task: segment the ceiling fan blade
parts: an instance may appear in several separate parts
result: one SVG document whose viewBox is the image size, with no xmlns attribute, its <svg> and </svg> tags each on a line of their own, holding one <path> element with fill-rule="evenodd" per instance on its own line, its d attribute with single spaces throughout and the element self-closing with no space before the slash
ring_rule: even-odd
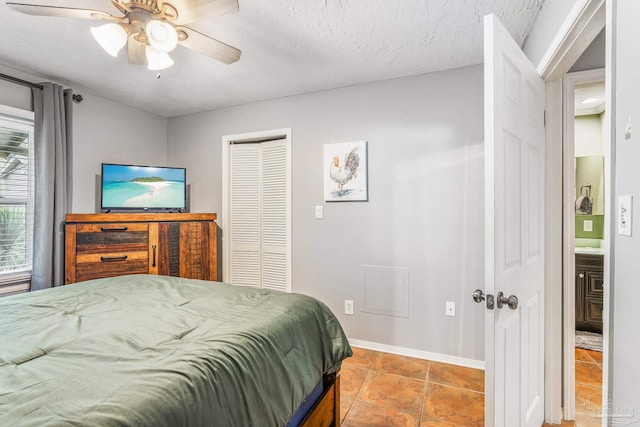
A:
<svg viewBox="0 0 640 427">
<path fill-rule="evenodd" d="M 85 19 L 104 19 L 115 20 L 119 19 L 107 13 L 99 11 L 87 9 L 71 8 L 51 6 L 27 4 L 15 3 L 7 2 L 7 6 L 14 10 L 25 14 L 41 16 L 62 17 Z"/>
<path fill-rule="evenodd" d="M 176 27 L 176 29 L 179 33 L 183 32 L 186 37 L 183 41 L 181 36 L 180 39 L 179 44 L 190 49 L 204 54 L 226 64 L 230 64 L 239 60 L 241 55 L 241 51 L 235 48 L 217 40 L 207 36 L 192 29 L 185 27 Z"/>
<path fill-rule="evenodd" d="M 128 59 L 129 63 L 137 65 L 146 65 L 147 63 L 146 53 L 145 50 L 146 44 L 135 39 L 135 34 L 131 34 L 128 38 L 128 44 L 127 48 L 128 52 Z"/>
<path fill-rule="evenodd" d="M 188 24 L 204 18 L 214 18 L 228 14 L 237 13 L 239 9 L 238 0 L 170 0 L 166 1 L 158 1 L 160 5 L 167 3 L 171 4 L 178 12 L 178 17 L 174 20 L 170 20 L 172 23 L 180 25 Z"/>
</svg>

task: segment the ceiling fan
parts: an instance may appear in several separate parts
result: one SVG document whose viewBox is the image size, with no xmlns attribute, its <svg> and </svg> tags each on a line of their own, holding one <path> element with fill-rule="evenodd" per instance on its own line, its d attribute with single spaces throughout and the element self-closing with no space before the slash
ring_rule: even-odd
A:
<svg viewBox="0 0 640 427">
<path fill-rule="evenodd" d="M 9 7 L 19 12 L 32 15 L 102 20 L 110 23 L 97 27 L 92 27 L 91 32 L 102 48 L 115 58 L 126 43 L 129 63 L 133 64 L 146 65 L 152 70 L 161 70 L 173 66 L 173 61 L 168 55 L 178 44 L 192 50 L 202 53 L 226 64 L 230 64 L 239 60 L 242 51 L 185 26 L 204 17 L 214 17 L 237 12 L 239 8 L 237 0 L 173 0 L 169 1 L 157 0 L 111 0 L 112 4 L 125 16 L 115 16 L 101 11 L 85 9 L 6 2 Z"/>
</svg>

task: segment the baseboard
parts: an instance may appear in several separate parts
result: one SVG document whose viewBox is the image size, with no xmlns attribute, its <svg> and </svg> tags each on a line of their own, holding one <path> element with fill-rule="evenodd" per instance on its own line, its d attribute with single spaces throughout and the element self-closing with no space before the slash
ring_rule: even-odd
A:
<svg viewBox="0 0 640 427">
<path fill-rule="evenodd" d="M 422 351 L 408 348 L 400 347 L 354 339 L 349 339 L 349 343 L 355 347 L 384 352 L 398 355 L 433 361 L 461 366 L 483 370 L 485 369 L 485 362 L 483 361 L 448 355 L 437 353 Z"/>
</svg>

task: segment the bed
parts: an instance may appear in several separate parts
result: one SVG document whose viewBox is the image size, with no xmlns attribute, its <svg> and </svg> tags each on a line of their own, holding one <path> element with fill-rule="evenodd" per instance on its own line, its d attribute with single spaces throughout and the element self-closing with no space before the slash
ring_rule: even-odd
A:
<svg viewBox="0 0 640 427">
<path fill-rule="evenodd" d="M 221 283 L 150 275 L 132 275 L 97 280 L 0 299 L 0 425 L 38 426 L 53 425 L 112 426 L 242 426 L 339 425 L 339 372 L 341 361 L 352 353 L 339 323 L 327 307 L 312 297 L 239 287 Z"/>
</svg>

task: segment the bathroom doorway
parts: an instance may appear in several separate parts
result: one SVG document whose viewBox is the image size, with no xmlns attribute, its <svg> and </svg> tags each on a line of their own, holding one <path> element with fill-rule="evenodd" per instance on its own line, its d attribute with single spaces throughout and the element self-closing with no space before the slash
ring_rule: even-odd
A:
<svg viewBox="0 0 640 427">
<path fill-rule="evenodd" d="M 606 333 L 603 321 L 603 314 L 607 310 L 604 303 L 604 262 L 606 249 L 605 194 L 606 185 L 605 154 L 608 143 L 606 127 L 607 116 L 604 76 L 604 69 L 568 74 L 565 80 L 567 99 L 572 99 L 573 103 L 566 113 L 565 122 L 567 129 L 565 141 L 565 171 L 572 171 L 565 177 L 566 213 L 564 222 L 566 242 L 564 259 L 565 269 L 564 340 L 565 364 L 564 399 L 565 419 L 575 419 L 577 427 L 586 427 L 600 424 L 603 404 L 603 338 Z"/>
<path fill-rule="evenodd" d="M 603 294 L 604 270 L 604 152 L 605 91 L 604 82 L 593 84 L 577 85 L 575 89 L 574 153 L 575 159 L 575 339 L 575 390 L 576 426 L 583 427 L 593 424 L 594 415 L 598 414 L 602 407 Z"/>
</svg>

